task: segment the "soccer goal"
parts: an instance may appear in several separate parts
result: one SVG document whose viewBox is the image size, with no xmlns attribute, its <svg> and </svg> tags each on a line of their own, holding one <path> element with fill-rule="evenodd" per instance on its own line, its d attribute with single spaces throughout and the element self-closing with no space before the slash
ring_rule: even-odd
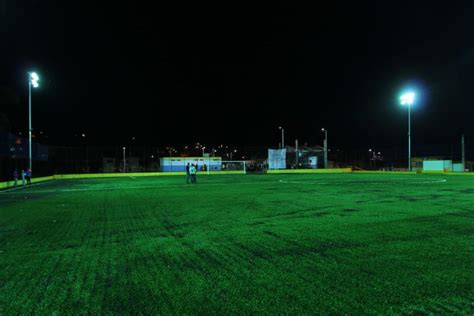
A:
<svg viewBox="0 0 474 316">
<path fill-rule="evenodd" d="M 246 162 L 244 161 L 222 161 L 221 164 L 221 171 L 228 172 L 226 171 L 233 172 L 246 173 Z"/>
</svg>

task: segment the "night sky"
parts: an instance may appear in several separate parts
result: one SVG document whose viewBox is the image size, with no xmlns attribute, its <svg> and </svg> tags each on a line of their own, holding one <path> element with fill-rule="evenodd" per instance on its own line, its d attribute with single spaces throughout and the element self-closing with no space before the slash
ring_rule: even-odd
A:
<svg viewBox="0 0 474 316">
<path fill-rule="evenodd" d="M 73 134 L 86 133 L 90 144 L 126 144 L 135 136 L 137 143 L 152 145 L 202 143 L 277 146 L 280 135 L 278 126 L 284 126 L 288 144 L 296 138 L 303 142 L 322 144 L 321 126 L 329 129 L 330 145 L 343 148 L 362 148 L 386 145 L 406 145 L 407 111 L 398 105 L 398 95 L 404 87 L 413 86 L 419 97 L 412 114 L 413 144 L 457 144 L 463 132 L 468 143 L 474 139 L 474 1 L 427 2 L 374 1 L 333 4 L 304 5 L 296 1 L 207 2 L 143 1 L 94 1 L 0 0 L 0 111 L 9 117 L 12 132 L 27 131 L 27 71 L 34 70 L 40 74 L 41 86 L 33 95 L 34 129 L 49 134 L 49 142 L 56 144 L 75 144 Z"/>
</svg>

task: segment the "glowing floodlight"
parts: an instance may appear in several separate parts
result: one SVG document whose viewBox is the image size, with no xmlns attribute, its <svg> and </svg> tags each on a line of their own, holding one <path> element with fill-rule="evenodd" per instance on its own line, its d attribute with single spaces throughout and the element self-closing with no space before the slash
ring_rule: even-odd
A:
<svg viewBox="0 0 474 316">
<path fill-rule="evenodd" d="M 35 88 L 39 87 L 39 82 L 38 84 L 39 78 L 39 77 L 35 72 L 31 72 L 33 73 L 30 73 L 30 80 L 33 87 Z"/>
<path fill-rule="evenodd" d="M 414 102 L 415 97 L 415 93 L 411 92 L 409 92 L 404 94 L 400 97 L 400 101 L 401 105 L 412 105 Z"/>
</svg>

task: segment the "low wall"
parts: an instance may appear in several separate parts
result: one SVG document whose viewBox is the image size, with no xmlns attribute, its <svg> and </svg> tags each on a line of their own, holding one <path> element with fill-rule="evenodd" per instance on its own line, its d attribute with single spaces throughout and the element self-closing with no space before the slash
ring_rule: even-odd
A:
<svg viewBox="0 0 474 316">
<path fill-rule="evenodd" d="M 54 179 L 54 176 L 48 176 L 46 177 L 33 178 L 32 180 L 32 183 L 38 183 L 46 181 L 50 181 Z M 0 182 L 0 190 L 14 187 L 14 181 L 7 181 L 5 182 Z M 22 186 L 22 182 L 21 177 L 18 181 L 18 186 Z M 26 183 L 26 180 L 25 181 Z"/>
</svg>

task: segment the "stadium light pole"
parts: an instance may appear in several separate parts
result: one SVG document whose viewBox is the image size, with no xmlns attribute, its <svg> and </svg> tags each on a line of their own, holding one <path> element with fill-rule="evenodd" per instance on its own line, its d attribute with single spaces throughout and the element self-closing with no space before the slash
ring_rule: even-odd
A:
<svg viewBox="0 0 474 316">
<path fill-rule="evenodd" d="M 280 126 L 279 128 L 281 131 L 281 149 L 284 149 L 285 145 L 284 144 L 284 128 Z"/>
<path fill-rule="evenodd" d="M 411 106 L 413 105 L 415 98 L 415 93 L 413 92 L 409 92 L 402 94 L 400 97 L 400 102 L 402 106 L 406 106 L 408 110 L 408 171 L 412 171 L 411 162 Z"/>
<path fill-rule="evenodd" d="M 327 170 L 328 166 L 328 133 L 327 129 L 323 128 L 320 130 L 325 133 L 324 146 L 324 166 Z"/>
<path fill-rule="evenodd" d="M 29 136 L 29 169 L 33 170 L 32 169 L 32 109 L 32 87 L 36 88 L 40 86 L 38 83 L 39 79 L 38 75 L 34 72 L 30 72 L 29 75 L 28 83 L 29 87 Z"/>
</svg>

